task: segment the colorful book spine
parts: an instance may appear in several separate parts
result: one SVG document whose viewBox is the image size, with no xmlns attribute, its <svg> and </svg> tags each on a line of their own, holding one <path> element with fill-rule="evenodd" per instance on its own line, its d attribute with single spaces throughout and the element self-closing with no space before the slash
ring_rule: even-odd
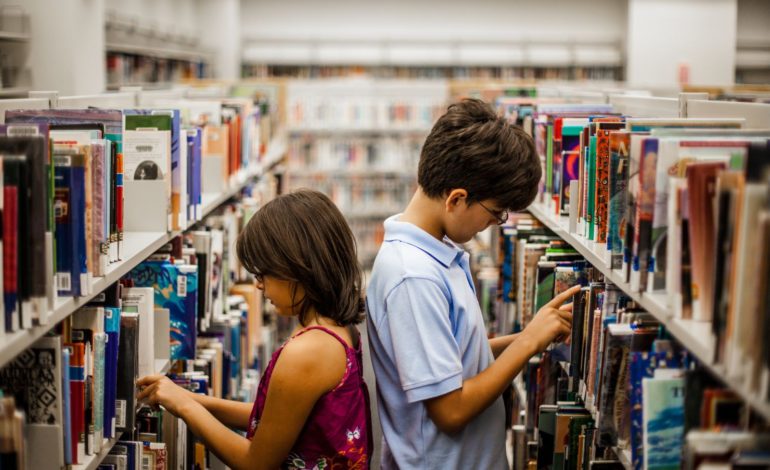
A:
<svg viewBox="0 0 770 470">
<path fill-rule="evenodd" d="M 589 240 L 595 240 L 596 195 L 597 177 L 596 179 L 597 169 L 596 163 L 597 147 L 597 139 L 595 135 L 589 137 L 589 143 L 586 161 L 587 163 L 587 182 L 586 199 L 587 203 L 586 212 L 586 238 Z"/>
<path fill-rule="evenodd" d="M 104 434 L 104 423 L 105 393 L 106 369 L 105 359 L 107 335 L 104 333 L 96 333 L 94 336 L 94 386 L 94 431 L 94 449 L 97 453 L 101 451 Z"/>
<path fill-rule="evenodd" d="M 73 448 L 73 442 L 71 406 L 70 373 L 70 358 L 71 350 L 66 347 L 62 347 L 62 382 L 63 414 L 64 448 L 65 465 L 71 465 L 74 463 L 73 458 L 77 448 Z"/>
<path fill-rule="evenodd" d="M 15 331 L 20 327 L 18 297 L 18 239 L 19 165 L 23 164 L 20 159 L 5 157 L 3 161 L 3 252 L 3 284 L 5 319 L 5 329 L 9 332 Z"/>
<path fill-rule="evenodd" d="M 655 207 L 655 188 L 656 168 L 658 149 L 658 139 L 647 138 L 643 140 L 639 173 L 639 179 L 640 187 L 637 193 L 635 217 L 635 234 L 633 246 L 632 271 L 632 288 L 637 291 L 645 291 L 648 277 L 648 268 L 651 255 L 652 224 Z"/>
<path fill-rule="evenodd" d="M 606 130 L 599 130 L 597 133 L 597 154 L 596 158 L 597 166 L 596 197 L 596 243 L 606 244 L 607 240 L 608 226 L 607 222 L 609 210 L 609 183 L 610 161 L 609 137 L 610 131 Z"/>
</svg>

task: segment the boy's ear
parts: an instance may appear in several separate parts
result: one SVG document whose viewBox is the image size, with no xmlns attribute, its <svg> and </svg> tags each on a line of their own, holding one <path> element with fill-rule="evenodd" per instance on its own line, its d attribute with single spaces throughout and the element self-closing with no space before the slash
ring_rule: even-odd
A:
<svg viewBox="0 0 770 470">
<path fill-rule="evenodd" d="M 464 189 L 458 188 L 450 191 L 446 198 L 445 203 L 445 208 L 449 211 L 455 208 L 461 203 L 467 201 L 468 196 L 468 192 Z"/>
</svg>

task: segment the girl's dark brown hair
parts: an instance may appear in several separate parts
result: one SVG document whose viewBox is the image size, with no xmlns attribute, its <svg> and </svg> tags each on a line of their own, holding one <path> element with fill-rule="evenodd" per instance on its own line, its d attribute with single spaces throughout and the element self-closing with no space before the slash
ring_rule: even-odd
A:
<svg viewBox="0 0 770 470">
<path fill-rule="evenodd" d="M 320 192 L 311 190 L 300 190 L 277 197 L 263 206 L 251 219 L 238 237 L 236 248 L 238 257 L 249 272 L 263 276 L 267 275 L 293 282 L 295 291 L 298 283 L 306 290 L 304 298 L 295 300 L 299 305 L 299 321 L 304 326 L 309 319 L 310 308 L 314 308 L 318 314 L 333 320 L 340 326 L 356 324 L 363 320 L 362 278 L 357 259 L 355 239 L 344 217 L 330 199 Z"/>
</svg>

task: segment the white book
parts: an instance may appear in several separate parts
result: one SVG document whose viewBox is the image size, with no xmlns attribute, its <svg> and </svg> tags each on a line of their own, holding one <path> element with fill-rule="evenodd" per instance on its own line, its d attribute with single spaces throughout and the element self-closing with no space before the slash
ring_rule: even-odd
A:
<svg viewBox="0 0 770 470">
<path fill-rule="evenodd" d="M 681 202 L 679 196 L 679 192 L 686 187 L 686 179 L 677 177 L 670 178 L 669 187 L 670 196 L 667 202 L 667 223 L 668 227 L 666 240 L 668 253 L 676 253 L 680 255 L 676 256 L 669 256 L 667 260 L 666 269 L 666 290 L 669 295 L 669 303 L 673 309 L 674 317 L 682 318 L 681 256 L 682 236 Z"/>
<path fill-rule="evenodd" d="M 179 212 L 178 217 L 180 229 L 185 230 L 188 226 L 188 206 L 190 197 L 187 184 L 188 178 L 188 155 L 187 138 L 188 132 L 184 129 L 180 129 L 179 143 L 180 151 L 180 158 L 179 162 L 180 168 L 180 179 L 181 181 L 179 197 Z"/>
<path fill-rule="evenodd" d="M 153 316 L 154 306 L 154 289 L 147 287 L 144 288 L 138 287 L 124 289 L 122 297 L 124 312 L 133 312 L 139 314 L 139 339 L 138 366 L 137 377 L 155 374 L 154 321 Z"/>
</svg>

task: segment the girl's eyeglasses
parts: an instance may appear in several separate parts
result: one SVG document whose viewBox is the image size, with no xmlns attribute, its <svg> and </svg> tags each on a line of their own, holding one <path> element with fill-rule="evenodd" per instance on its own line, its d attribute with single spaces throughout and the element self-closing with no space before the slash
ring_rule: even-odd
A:
<svg viewBox="0 0 770 470">
<path fill-rule="evenodd" d="M 500 225 L 504 224 L 507 220 L 509 215 L 507 210 L 492 210 L 479 201 L 478 202 L 485 210 L 497 219 L 497 224 Z"/>
</svg>

